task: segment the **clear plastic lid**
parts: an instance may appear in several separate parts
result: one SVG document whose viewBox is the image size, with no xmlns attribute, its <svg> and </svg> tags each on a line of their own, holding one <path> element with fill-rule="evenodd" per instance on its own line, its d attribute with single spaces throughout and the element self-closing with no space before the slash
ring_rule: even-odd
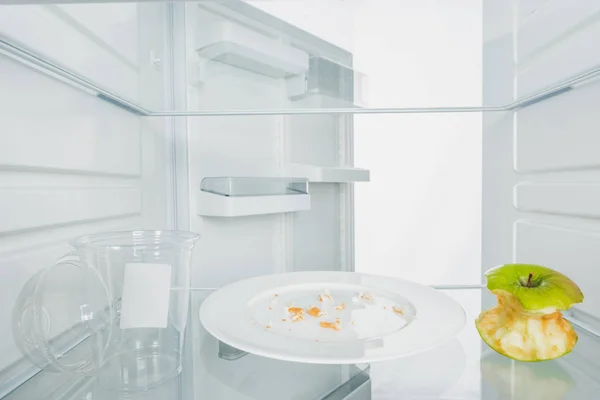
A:
<svg viewBox="0 0 600 400">
<path fill-rule="evenodd" d="M 96 366 L 96 360 L 100 359 L 110 339 L 113 308 L 108 290 L 97 271 L 87 266 L 71 253 L 62 258 L 55 264 L 45 268 L 32 277 L 23 288 L 13 310 L 13 337 L 22 353 L 39 367 L 86 375 L 92 374 Z"/>
</svg>

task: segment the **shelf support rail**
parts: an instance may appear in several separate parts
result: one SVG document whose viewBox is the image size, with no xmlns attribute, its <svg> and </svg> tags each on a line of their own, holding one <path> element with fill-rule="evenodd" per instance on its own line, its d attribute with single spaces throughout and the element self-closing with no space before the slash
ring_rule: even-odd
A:
<svg viewBox="0 0 600 400">
<path fill-rule="evenodd" d="M 73 86 L 89 94 L 93 95 L 138 115 L 149 116 L 149 111 L 107 90 L 74 72 L 62 67 L 57 64 L 47 60 L 23 47 L 11 42 L 4 37 L 0 35 L 0 54 L 8 57 L 28 67 Z"/>
</svg>

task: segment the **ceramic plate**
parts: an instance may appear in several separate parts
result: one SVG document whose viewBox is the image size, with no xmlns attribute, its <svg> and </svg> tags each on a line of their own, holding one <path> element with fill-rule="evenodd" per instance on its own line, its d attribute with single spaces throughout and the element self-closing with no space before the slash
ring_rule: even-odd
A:
<svg viewBox="0 0 600 400">
<path fill-rule="evenodd" d="M 435 347 L 454 337 L 465 324 L 465 312 L 457 302 L 445 294 L 426 286 L 407 281 L 385 277 L 346 272 L 297 272 L 256 277 L 228 285 L 212 293 L 203 303 L 200 309 L 200 319 L 207 331 L 224 343 L 250 353 L 281 360 L 321 364 L 352 364 L 387 360 L 409 355 Z"/>
</svg>

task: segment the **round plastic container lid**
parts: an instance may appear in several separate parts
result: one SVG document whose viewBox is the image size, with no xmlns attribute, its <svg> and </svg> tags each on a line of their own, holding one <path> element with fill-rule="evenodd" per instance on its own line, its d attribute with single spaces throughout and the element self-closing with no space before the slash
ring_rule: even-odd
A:
<svg viewBox="0 0 600 400">
<path fill-rule="evenodd" d="M 95 362 L 104 351 L 110 339 L 113 317 L 113 309 L 109 292 L 99 273 L 69 254 L 57 263 L 40 271 L 26 283 L 13 310 L 13 335 L 21 352 L 40 368 L 47 368 L 85 375 L 91 374 L 95 368 Z"/>
</svg>

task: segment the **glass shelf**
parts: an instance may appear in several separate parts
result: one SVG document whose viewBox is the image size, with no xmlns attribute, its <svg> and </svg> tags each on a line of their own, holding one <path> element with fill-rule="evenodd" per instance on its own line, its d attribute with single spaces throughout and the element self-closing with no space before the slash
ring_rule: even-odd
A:
<svg viewBox="0 0 600 400">
<path fill-rule="evenodd" d="M 290 363 L 243 353 L 230 357 L 236 350 L 217 341 L 204 330 L 198 318 L 198 309 L 213 289 L 193 289 L 185 345 L 186 357 L 182 374 L 176 379 L 154 390 L 128 397 L 124 395 L 118 399 L 170 400 L 183 399 L 271 400 L 292 398 L 330 400 L 369 400 L 368 397 L 350 397 L 354 389 L 371 387 L 371 400 L 404 399 L 443 399 L 494 400 L 505 397 L 517 400 L 553 399 L 576 400 L 596 398 L 600 388 L 600 363 L 597 357 L 600 352 L 600 336 L 595 330 L 597 321 L 579 321 L 576 312 L 569 316 L 577 330 L 579 341 L 572 353 L 556 360 L 538 363 L 525 363 L 513 361 L 496 353 L 483 344 L 477 333 L 473 322 L 481 310 L 493 306 L 496 300 L 487 290 L 477 285 L 441 286 L 443 291 L 463 305 L 467 315 L 467 324 L 456 338 L 433 350 L 400 359 L 369 365 L 344 366 Z M 37 370 L 30 379 L 6 396 L 4 400 L 15 400 L 51 397 L 56 400 L 94 400 L 115 399 L 114 394 L 108 395 L 96 385 L 92 377 L 77 377 Z"/>
<path fill-rule="evenodd" d="M 483 309 L 487 309 L 496 304 L 496 299 L 486 289 L 473 286 L 447 286 L 442 290 L 464 306 L 467 318 L 467 324 L 456 338 L 431 351 L 401 359 L 371 365 L 372 400 L 395 399 L 450 399 L 483 400 L 509 399 L 518 400 L 576 400 L 597 398 L 597 394 L 600 390 L 600 362 L 597 356 L 600 352 L 600 337 L 593 330 L 587 331 L 580 321 L 570 317 L 580 338 L 572 353 L 556 360 L 537 363 L 524 363 L 511 360 L 495 352 L 482 342 L 474 326 L 474 321 Z"/>
<path fill-rule="evenodd" d="M 513 111 L 572 90 L 600 76 L 598 63 L 576 66 L 562 74 L 515 91 L 517 95 L 498 95 L 494 103 L 481 100 L 481 57 L 472 58 L 490 43 L 469 39 L 482 33 L 465 31 L 464 26 L 481 24 L 481 10 L 465 7 L 443 9 L 410 7 L 391 0 L 357 1 L 352 2 L 333 0 L 316 8 L 310 0 L 283 2 L 229 0 L 173 3 L 149 2 L 121 4 L 71 4 L 52 6 L 2 6 L 0 17 L 0 60 L 6 57 L 138 115 L 156 117 L 312 114 L 464 113 Z M 23 30 L 22 26 L 39 26 L 44 28 L 44 41 L 37 32 Z M 441 41 L 451 41 L 452 54 L 438 46 Z M 389 12 L 399 7 L 397 14 Z"/>
<path fill-rule="evenodd" d="M 220 354 L 220 343 L 204 330 L 198 318 L 198 308 L 212 291 L 208 289 L 193 289 L 184 350 L 188 356 L 184 360 L 183 371 L 177 378 L 157 388 L 145 392 L 128 394 L 116 394 L 98 386 L 93 377 L 79 377 L 61 373 L 34 370 L 31 378 L 3 398 L 3 400 L 17 400 L 51 398 L 55 400 L 187 400 L 221 399 L 234 400 L 276 400 L 297 398 L 305 400 L 344 399 L 336 396 L 343 393 L 349 394 L 349 387 L 356 386 L 368 381 L 369 364 L 347 366 L 335 365 L 316 365 L 284 362 L 251 355 L 247 355 L 234 359 L 228 359 Z M 356 400 L 368 400 L 363 397 Z M 76 346 L 72 351 L 78 351 Z"/>
</svg>

